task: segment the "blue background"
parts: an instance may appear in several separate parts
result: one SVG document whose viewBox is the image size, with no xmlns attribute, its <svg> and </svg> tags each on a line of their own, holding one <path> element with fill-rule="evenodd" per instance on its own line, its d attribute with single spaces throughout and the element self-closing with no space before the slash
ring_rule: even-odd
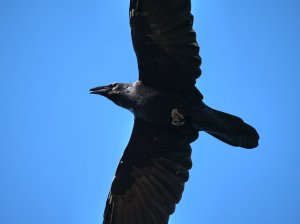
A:
<svg viewBox="0 0 300 224">
<path fill-rule="evenodd" d="M 0 95 L 1 99 L 0 122 L 0 224 L 95 224 L 100 223 L 109 187 L 119 159 L 129 139 L 133 123 L 133 114 L 116 106 L 104 98 L 87 94 L 89 88 L 114 82 L 136 81 L 137 77 L 136 59 L 131 44 L 128 16 L 128 1 L 59 0 L 0 0 Z M 230 147 L 204 133 L 192 144 L 194 165 L 182 199 L 170 221 L 171 224 L 193 223 L 218 224 L 300 224 L 299 125 L 300 25 L 299 0 L 272 0 L 258 1 L 222 0 L 198 1 L 194 0 L 193 7 L 197 36 L 201 50 L 203 74 L 196 84 L 205 97 L 205 102 L 212 107 L 238 115 L 257 128 L 261 136 L 260 145 L 255 151 Z"/>
</svg>

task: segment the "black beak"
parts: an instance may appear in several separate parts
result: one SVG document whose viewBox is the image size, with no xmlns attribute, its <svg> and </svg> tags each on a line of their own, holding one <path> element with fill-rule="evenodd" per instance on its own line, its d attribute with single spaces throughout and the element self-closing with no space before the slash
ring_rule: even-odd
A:
<svg viewBox="0 0 300 224">
<path fill-rule="evenodd" d="M 107 85 L 109 86 L 103 86 L 97 87 L 90 89 L 90 94 L 96 94 L 104 96 L 108 96 L 107 95 L 112 89 L 112 85 Z"/>
</svg>

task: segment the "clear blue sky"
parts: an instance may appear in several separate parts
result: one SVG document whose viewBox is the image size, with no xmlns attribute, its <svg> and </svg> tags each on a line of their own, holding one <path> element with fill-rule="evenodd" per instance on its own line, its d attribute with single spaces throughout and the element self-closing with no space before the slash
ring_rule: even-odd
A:
<svg viewBox="0 0 300 224">
<path fill-rule="evenodd" d="M 131 44 L 128 16 L 128 0 L 97 1 L 93 0 L 27 0 L 0 0 L 0 95 L 1 99 L 0 122 L 0 224 L 99 224 L 112 178 L 119 159 L 129 139 L 133 122 L 132 114 L 114 105 L 103 98 L 87 94 L 89 88 L 114 82 L 136 81 L 137 75 L 136 59 Z M 193 0 L 193 11 L 195 18 L 195 28 L 201 49 L 203 74 L 196 84 L 205 96 L 205 102 L 211 106 L 241 116 L 246 121 L 255 126 L 261 135 L 260 147 L 250 151 L 228 146 L 201 132 L 199 138 L 193 145 L 193 168 L 181 202 L 169 224 L 199 223 L 214 224 L 300 224 L 300 145 L 299 140 L 300 90 L 300 2 L 295 0 L 242 1 L 238 0 Z"/>
</svg>

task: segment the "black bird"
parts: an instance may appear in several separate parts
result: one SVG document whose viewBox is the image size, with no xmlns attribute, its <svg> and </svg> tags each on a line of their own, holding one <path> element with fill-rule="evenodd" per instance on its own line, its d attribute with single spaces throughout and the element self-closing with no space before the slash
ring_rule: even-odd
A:
<svg viewBox="0 0 300 224">
<path fill-rule="evenodd" d="M 184 185 L 189 177 L 189 170 L 192 166 L 190 143 L 198 139 L 198 131 L 204 131 L 228 144 L 245 148 L 253 148 L 257 146 L 259 137 L 255 129 L 236 116 L 212 109 L 203 103 L 201 94 L 195 86 L 196 79 L 200 76 L 201 72 L 200 68 L 201 60 L 195 32 L 192 27 L 193 23 L 190 0 L 131 0 L 129 11 L 132 40 L 137 57 L 139 72 L 139 79 L 134 83 L 114 83 L 107 86 L 97 87 L 90 90 L 92 94 L 98 94 L 106 97 L 116 104 L 133 112 L 135 119 L 132 135 L 117 168 L 108 197 L 104 214 L 104 224 L 167 224 L 169 217 L 175 210 L 175 206 L 180 200 L 184 189 Z"/>
</svg>

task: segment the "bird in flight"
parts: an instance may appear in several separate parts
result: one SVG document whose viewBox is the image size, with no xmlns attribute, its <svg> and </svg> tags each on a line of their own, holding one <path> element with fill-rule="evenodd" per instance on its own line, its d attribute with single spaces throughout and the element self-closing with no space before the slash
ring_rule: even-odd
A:
<svg viewBox="0 0 300 224">
<path fill-rule="evenodd" d="M 211 108 L 202 102 L 203 96 L 195 86 L 196 80 L 201 75 L 199 48 L 193 28 L 193 19 L 190 0 L 131 0 L 129 10 L 132 41 L 137 58 L 139 72 L 138 81 L 131 83 L 115 83 L 105 86 L 92 88 L 90 93 L 104 96 L 116 104 L 133 112 L 135 118 L 133 130 L 128 144 L 118 165 L 106 203 L 103 224 L 167 224 L 170 216 L 175 210 L 175 206 L 181 199 L 185 183 L 189 177 L 189 171 L 192 166 L 190 144 L 198 138 L 198 131 L 204 131 L 229 145 L 252 149 L 258 145 L 259 136 L 255 129 L 238 117 Z"/>
</svg>

